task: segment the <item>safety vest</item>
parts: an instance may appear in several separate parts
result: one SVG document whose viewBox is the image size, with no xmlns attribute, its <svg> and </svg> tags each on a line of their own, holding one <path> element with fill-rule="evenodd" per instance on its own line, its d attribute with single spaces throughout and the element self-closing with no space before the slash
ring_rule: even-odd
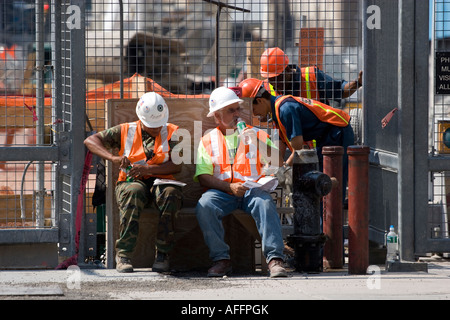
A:
<svg viewBox="0 0 450 320">
<path fill-rule="evenodd" d="M 150 165 L 157 164 L 161 164 L 167 162 L 170 158 L 169 153 L 170 149 L 169 142 L 172 136 L 173 132 L 177 130 L 178 126 L 168 123 L 162 127 L 159 135 L 155 138 L 154 151 L 153 150 L 154 155 L 150 160 L 146 160 L 142 139 L 142 132 L 140 128 L 139 120 L 135 122 L 121 124 L 121 148 L 118 155 L 123 155 L 127 157 L 132 164 Z M 146 179 L 150 177 L 155 177 L 173 179 L 173 175 L 149 175 L 142 178 Z M 120 170 L 118 181 L 126 181 L 126 173 Z"/>
<path fill-rule="evenodd" d="M 301 68 L 301 89 L 300 96 L 310 99 L 316 100 L 320 100 L 319 92 L 317 88 L 316 69 L 318 69 L 314 66 L 308 67 Z M 269 80 L 264 80 L 264 87 L 271 95 L 276 96 L 280 95 L 268 81 Z"/>
<path fill-rule="evenodd" d="M 320 97 L 319 92 L 317 88 L 316 69 L 318 69 L 314 66 L 310 67 L 307 67 L 301 68 L 302 77 L 301 82 L 301 97 L 304 97 L 308 99 L 319 100 L 320 100 Z"/>
<path fill-rule="evenodd" d="M 349 125 L 350 121 L 350 115 L 344 111 L 339 109 L 333 108 L 320 102 L 300 97 L 290 96 L 283 96 L 276 100 L 275 105 L 275 114 L 277 121 L 281 137 L 288 147 L 293 151 L 293 147 L 291 145 L 287 135 L 285 127 L 281 121 L 279 109 L 280 109 L 281 105 L 286 99 L 291 98 L 295 99 L 295 100 L 308 108 L 320 121 L 328 123 L 334 126 L 345 127 Z"/>
<path fill-rule="evenodd" d="M 263 176 L 261 170 L 263 166 L 260 159 L 260 154 L 258 149 L 252 150 L 256 144 L 250 145 L 246 145 L 240 140 L 233 162 L 230 161 L 230 157 L 225 138 L 219 128 L 216 128 L 201 138 L 201 139 L 207 153 L 211 156 L 213 167 L 213 176 L 221 180 L 228 182 L 244 182 L 249 180 L 256 181 Z M 264 143 L 267 143 L 268 134 L 262 130 L 260 130 L 251 126 L 247 126 L 256 131 L 258 139 Z"/>
</svg>

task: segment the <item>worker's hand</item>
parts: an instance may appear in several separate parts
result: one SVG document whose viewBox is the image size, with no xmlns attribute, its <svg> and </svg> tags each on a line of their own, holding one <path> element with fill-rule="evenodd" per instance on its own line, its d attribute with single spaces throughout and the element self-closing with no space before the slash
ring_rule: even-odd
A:
<svg viewBox="0 0 450 320">
<path fill-rule="evenodd" d="M 143 179 L 143 177 L 149 175 L 148 169 L 149 167 L 148 165 L 134 164 L 132 168 L 130 170 L 128 175 L 136 179 Z"/>
<path fill-rule="evenodd" d="M 363 72 L 362 69 L 359 73 L 358 78 L 358 87 L 361 87 L 363 84 Z"/>
<path fill-rule="evenodd" d="M 250 128 L 246 127 L 241 134 L 240 137 L 243 141 L 245 145 L 253 144 L 257 143 L 257 135 L 256 131 Z"/>
<path fill-rule="evenodd" d="M 131 163 L 129 159 L 125 156 L 114 156 L 112 160 L 113 163 L 119 165 L 119 169 L 125 171 L 127 167 L 131 165 Z"/>
<path fill-rule="evenodd" d="M 241 182 L 235 182 L 237 183 L 232 183 L 230 184 L 230 188 L 232 192 L 233 195 L 237 197 L 243 197 L 245 193 L 249 188 L 244 186 L 243 185 Z"/>
</svg>

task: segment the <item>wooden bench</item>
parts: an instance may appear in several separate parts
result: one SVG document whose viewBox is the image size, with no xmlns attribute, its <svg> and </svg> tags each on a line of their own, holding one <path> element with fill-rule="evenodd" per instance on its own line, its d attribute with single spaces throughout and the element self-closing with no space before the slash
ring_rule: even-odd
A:
<svg viewBox="0 0 450 320">
<path fill-rule="evenodd" d="M 206 117 L 208 109 L 208 99 L 184 99 L 164 98 L 169 107 L 169 122 L 175 124 L 191 133 L 191 160 L 190 164 L 183 163 L 181 172 L 174 177 L 178 180 L 187 184 L 183 189 L 184 198 L 183 206 L 175 223 L 176 244 L 170 256 L 172 269 L 180 271 L 197 270 L 206 270 L 210 267 L 209 250 L 204 242 L 202 232 L 197 222 L 195 211 L 195 207 L 204 190 L 199 183 L 193 181 L 195 170 L 194 158 L 200 138 L 206 130 L 217 127 L 214 120 Z M 237 272 L 255 272 L 259 260 L 262 270 L 266 270 L 265 259 L 261 257 L 257 249 L 260 238 L 254 221 L 251 216 L 237 209 L 233 214 L 226 217 L 223 222 L 225 229 L 225 239 L 230 246 L 230 252 L 233 268 Z M 155 231 L 157 227 L 158 215 L 155 208 L 146 208 L 140 218 L 140 230 L 138 242 L 132 262 L 135 268 L 149 268 L 153 263 L 154 255 Z M 119 231 L 119 215 L 114 192 L 114 187 L 117 180 L 118 169 L 112 167 L 108 162 L 107 168 L 106 223 L 107 233 L 106 244 L 107 268 L 113 268 L 115 263 L 115 241 L 118 237 Z M 107 128 L 118 124 L 138 120 L 134 110 L 138 99 L 110 99 L 107 104 Z M 243 106 L 242 117 L 247 123 L 251 123 L 251 102 L 246 100 Z M 194 121 L 201 121 L 201 130 L 194 128 Z"/>
</svg>

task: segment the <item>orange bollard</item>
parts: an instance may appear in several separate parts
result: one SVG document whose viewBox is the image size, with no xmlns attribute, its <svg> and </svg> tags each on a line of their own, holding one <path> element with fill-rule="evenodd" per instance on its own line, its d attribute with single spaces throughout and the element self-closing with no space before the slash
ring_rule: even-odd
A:
<svg viewBox="0 0 450 320">
<path fill-rule="evenodd" d="M 337 185 L 332 189 L 330 193 L 323 198 L 323 232 L 327 238 L 324 247 L 324 255 L 323 259 L 324 267 L 337 269 L 338 268 L 342 268 L 344 263 L 343 254 L 343 213 L 342 192 L 343 160 L 344 148 L 340 146 L 334 146 L 330 147 L 323 147 L 322 151 L 323 157 L 323 172 L 330 177 L 334 177 L 337 181 Z"/>
<path fill-rule="evenodd" d="M 348 178 L 348 225 L 349 229 L 348 234 L 348 252 L 348 269 L 350 274 L 366 274 L 369 263 L 369 251 L 368 228 L 369 213 L 368 200 L 368 180 L 369 158 L 370 148 L 366 146 L 349 146 L 347 150 L 348 156 L 348 165 L 349 169 Z"/>
</svg>

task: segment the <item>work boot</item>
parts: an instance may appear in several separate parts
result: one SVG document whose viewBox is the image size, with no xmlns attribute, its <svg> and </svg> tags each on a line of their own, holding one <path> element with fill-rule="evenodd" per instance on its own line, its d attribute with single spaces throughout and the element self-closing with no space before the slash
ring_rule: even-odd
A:
<svg viewBox="0 0 450 320">
<path fill-rule="evenodd" d="M 170 270 L 169 267 L 169 258 L 167 253 L 164 253 L 157 251 L 155 258 L 154 265 L 153 263 L 152 270 L 154 272 L 167 272 Z"/>
<path fill-rule="evenodd" d="M 133 272 L 133 267 L 131 264 L 131 258 L 121 257 L 117 255 L 116 256 L 116 270 L 121 273 L 128 273 Z"/>
<path fill-rule="evenodd" d="M 208 270 L 208 272 L 207 276 L 210 277 L 223 277 L 223 276 L 231 274 L 232 270 L 231 261 L 228 259 L 222 259 L 224 260 L 219 260 L 214 262 L 212 267 Z"/>
<path fill-rule="evenodd" d="M 270 276 L 271 278 L 278 277 L 286 277 L 288 276 L 283 264 L 283 260 L 279 258 L 274 258 L 272 259 L 271 259 L 268 265 Z"/>
</svg>

